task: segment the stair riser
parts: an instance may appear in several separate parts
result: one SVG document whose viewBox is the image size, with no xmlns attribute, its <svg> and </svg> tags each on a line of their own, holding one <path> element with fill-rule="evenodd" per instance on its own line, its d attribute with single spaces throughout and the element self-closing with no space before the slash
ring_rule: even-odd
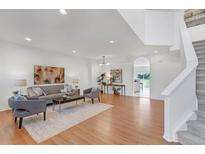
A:
<svg viewBox="0 0 205 154">
<path fill-rule="evenodd" d="M 205 103 L 203 104 L 198 104 L 198 110 L 203 111 L 205 111 Z"/>
<path fill-rule="evenodd" d="M 203 94 L 198 94 L 197 92 L 197 96 L 198 100 L 200 99 L 201 100 L 205 100 L 205 95 Z"/>
<path fill-rule="evenodd" d="M 189 131 L 194 134 L 204 139 L 205 139 L 205 132 L 199 128 L 191 127 L 193 126 L 188 125 L 188 131 Z"/>
<path fill-rule="evenodd" d="M 200 41 L 202 42 L 199 42 L 195 43 L 197 42 L 193 43 L 194 48 L 201 47 L 199 46 L 204 46 L 205 42 L 205 41 Z"/>
<path fill-rule="evenodd" d="M 205 63 L 200 63 L 202 64 L 199 63 L 198 67 L 205 67 Z"/>
<path fill-rule="evenodd" d="M 203 77 L 196 77 L 196 81 L 205 81 L 205 76 Z"/>
<path fill-rule="evenodd" d="M 201 51 L 196 52 L 197 57 L 204 57 L 205 55 L 205 50 Z"/>
<path fill-rule="evenodd" d="M 196 89 L 199 90 L 205 90 L 205 84 L 198 84 L 197 82 Z"/>
<path fill-rule="evenodd" d="M 197 69 L 196 73 L 199 74 L 205 74 L 205 70 L 199 70 Z"/>
<path fill-rule="evenodd" d="M 197 120 L 198 120 L 205 123 L 205 117 L 203 117 L 199 115 L 197 115 Z"/>
<path fill-rule="evenodd" d="M 196 46 L 194 46 L 194 48 L 196 52 L 201 50 L 205 50 L 205 46 L 203 45 L 199 45 L 201 46 L 198 45 Z"/>
<path fill-rule="evenodd" d="M 197 42 L 193 43 L 194 48 L 196 48 L 200 46 L 204 46 L 205 42 L 205 41 L 200 41 L 202 42 Z"/>
<path fill-rule="evenodd" d="M 201 62 L 205 62 L 205 60 L 204 56 L 202 57 L 198 57 L 198 62 L 200 63 Z"/>
<path fill-rule="evenodd" d="M 201 52 L 196 53 L 198 59 L 204 59 L 205 55 L 205 53 L 204 53 L 200 51 Z"/>
<path fill-rule="evenodd" d="M 182 144 L 183 145 L 196 145 L 190 141 L 188 141 L 180 137 L 178 137 L 178 142 Z"/>
<path fill-rule="evenodd" d="M 204 100 L 200 100 L 199 98 L 198 103 L 201 104 L 205 104 L 205 101 Z"/>
</svg>

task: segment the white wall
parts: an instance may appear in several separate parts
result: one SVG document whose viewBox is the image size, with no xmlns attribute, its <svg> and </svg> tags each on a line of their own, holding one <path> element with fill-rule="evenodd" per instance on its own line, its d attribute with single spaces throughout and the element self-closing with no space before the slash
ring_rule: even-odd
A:
<svg viewBox="0 0 205 154">
<path fill-rule="evenodd" d="M 89 86 L 88 79 L 88 60 L 71 56 L 57 54 L 57 53 L 46 52 L 34 48 L 30 48 L 25 46 L 18 45 L 7 42 L 1 41 L 0 44 L 0 110 L 7 109 L 7 101 L 8 97 L 12 95 L 12 91 L 13 91 L 18 87 L 14 87 L 14 80 L 18 78 L 26 78 L 28 82 L 28 86 L 33 85 L 33 66 L 37 64 L 38 65 L 43 65 L 65 67 L 65 83 L 71 83 L 72 78 L 79 78 L 80 81 L 79 86 L 81 90 Z"/>
<path fill-rule="evenodd" d="M 100 68 L 96 60 L 90 59 L 89 62 L 89 73 L 88 71 L 89 79 L 89 85 L 91 85 L 93 87 L 97 87 L 98 86 L 97 79 L 97 78 L 100 74 L 101 73 Z"/>
<path fill-rule="evenodd" d="M 173 45 L 174 33 L 174 14 L 173 12 L 163 11 L 150 10 L 146 10 L 145 29 L 145 44 L 154 45 Z"/>
<path fill-rule="evenodd" d="M 172 46 L 174 42 L 175 33 L 174 35 L 175 21 L 174 23 L 175 17 L 175 13 L 174 11 L 160 10 L 151 10 L 133 9 L 129 10 L 125 9 L 120 9 L 119 12 L 122 16 L 124 19 L 142 41 L 145 45 L 153 45 Z"/>
<path fill-rule="evenodd" d="M 190 35 L 193 43 L 195 41 L 205 40 L 205 24 L 201 24 L 203 25 L 200 25 L 188 28 L 188 31 Z"/>
<path fill-rule="evenodd" d="M 173 55 L 167 53 L 165 54 L 158 54 L 151 57 L 150 58 L 150 72 L 151 76 L 150 83 L 150 89 L 151 89 L 150 93 L 150 97 L 153 99 L 163 99 L 161 93 L 169 84 L 181 71 L 182 68 L 181 67 L 180 55 L 177 54 Z"/>
<path fill-rule="evenodd" d="M 141 40 L 143 43 L 145 40 L 145 10 L 141 9 L 121 9 L 119 10 L 118 10 L 121 15 L 124 19 L 135 32 L 137 35 Z"/>
</svg>

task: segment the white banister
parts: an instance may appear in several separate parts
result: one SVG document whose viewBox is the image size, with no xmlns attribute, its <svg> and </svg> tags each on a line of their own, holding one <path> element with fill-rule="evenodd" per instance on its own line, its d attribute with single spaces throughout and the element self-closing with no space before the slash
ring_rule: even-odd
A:
<svg viewBox="0 0 205 154">
<path fill-rule="evenodd" d="M 198 59 L 197 59 L 195 51 L 193 47 L 192 42 L 187 29 L 184 21 L 183 14 L 179 12 L 178 13 L 178 18 L 176 18 L 176 22 L 180 23 L 179 24 L 180 49 L 184 59 L 184 68 L 180 74 L 171 82 L 161 94 L 164 95 L 165 99 L 164 114 L 164 138 L 168 141 L 176 141 L 176 133 L 179 129 L 179 128 L 183 126 L 187 119 L 189 119 L 193 113 L 193 111 L 197 109 L 196 85 L 196 80 L 195 82 L 196 74 L 196 68 L 198 64 Z"/>
</svg>

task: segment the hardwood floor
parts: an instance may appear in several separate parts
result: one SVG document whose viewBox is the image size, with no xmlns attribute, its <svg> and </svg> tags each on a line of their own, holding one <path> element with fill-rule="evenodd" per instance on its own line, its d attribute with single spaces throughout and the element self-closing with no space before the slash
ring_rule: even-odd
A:
<svg viewBox="0 0 205 154">
<path fill-rule="evenodd" d="M 162 138 L 163 134 L 163 110 L 164 106 L 162 101 L 155 100 L 151 100 L 146 98 L 142 98 L 125 96 L 121 96 L 109 95 L 103 94 L 105 95 L 101 95 L 101 102 L 110 104 L 114 105 L 114 107 L 100 114 L 77 125 L 41 143 L 42 144 L 173 144 L 167 142 Z M 18 130 L 18 125 L 14 123 L 14 119 L 12 116 L 10 111 L 4 111 L 0 113 L 0 144 L 36 144 L 32 138 L 27 132 L 24 128 Z"/>
</svg>

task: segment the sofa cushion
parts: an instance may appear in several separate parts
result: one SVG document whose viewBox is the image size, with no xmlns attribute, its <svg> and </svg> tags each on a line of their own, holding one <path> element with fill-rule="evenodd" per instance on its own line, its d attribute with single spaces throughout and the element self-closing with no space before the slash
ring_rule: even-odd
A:
<svg viewBox="0 0 205 154">
<path fill-rule="evenodd" d="M 61 93 L 67 93 L 68 92 L 68 88 L 66 87 L 63 89 L 61 89 Z"/>
<path fill-rule="evenodd" d="M 31 97 L 37 97 L 37 94 L 33 91 L 32 87 L 28 87 L 27 90 L 28 96 Z"/>
<path fill-rule="evenodd" d="M 66 94 L 64 93 L 55 93 L 57 94 L 52 94 L 44 96 L 40 96 L 39 99 L 43 99 L 47 100 L 61 97 Z"/>
<path fill-rule="evenodd" d="M 70 85 L 67 86 L 67 91 L 68 93 L 72 91 L 72 86 Z"/>
<path fill-rule="evenodd" d="M 44 95 L 43 92 L 43 90 L 41 88 L 37 87 L 33 87 L 32 90 L 37 94 L 35 95 L 40 96 Z"/>
<path fill-rule="evenodd" d="M 64 86 L 62 85 L 53 85 L 49 86 L 40 86 L 41 89 L 46 93 L 47 93 L 47 95 L 59 93 L 62 91 L 60 90 L 64 88 Z"/>
</svg>

